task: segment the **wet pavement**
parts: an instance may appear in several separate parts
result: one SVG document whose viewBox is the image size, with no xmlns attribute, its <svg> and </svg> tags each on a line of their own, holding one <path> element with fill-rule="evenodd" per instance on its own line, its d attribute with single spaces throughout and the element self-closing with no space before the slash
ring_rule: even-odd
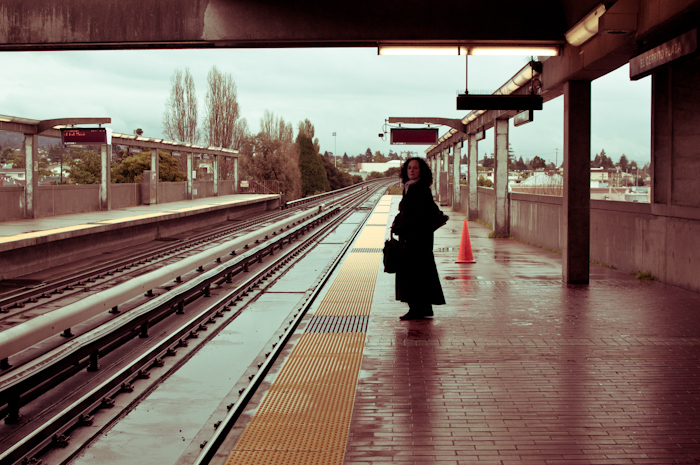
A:
<svg viewBox="0 0 700 465">
<path fill-rule="evenodd" d="M 448 305 L 434 307 L 435 318 L 403 322 L 397 318 L 408 310 L 406 305 L 394 300 L 394 276 L 380 273 L 375 292 L 345 460 L 345 464 L 421 463 L 442 464 L 635 464 L 700 463 L 700 294 L 655 282 L 645 282 L 619 271 L 591 264 L 590 285 L 567 285 L 561 282 L 561 255 L 510 239 L 488 239 L 490 230 L 475 222 L 468 223 L 476 264 L 455 264 L 464 216 L 450 212 L 451 221 L 436 233 L 435 257 Z"/>
</svg>

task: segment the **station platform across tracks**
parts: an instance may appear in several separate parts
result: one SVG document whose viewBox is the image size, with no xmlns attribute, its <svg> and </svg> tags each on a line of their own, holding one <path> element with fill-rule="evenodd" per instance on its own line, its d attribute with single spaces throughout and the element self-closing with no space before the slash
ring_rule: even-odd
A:
<svg viewBox="0 0 700 465">
<path fill-rule="evenodd" d="M 175 236 L 186 231 L 208 226 L 268 210 L 277 210 L 280 205 L 280 195 L 237 194 L 158 204 L 133 206 L 119 209 L 96 211 L 0 222 L 0 280 L 6 280 L 51 267 L 60 266 L 83 258 L 149 241 Z"/>
<path fill-rule="evenodd" d="M 700 295 L 592 264 L 590 285 L 567 285 L 561 281 L 561 255 L 513 240 L 488 238 L 489 229 L 476 222 L 468 222 L 475 263 L 455 264 L 462 239 L 464 215 L 452 211 L 447 225 L 436 232 L 434 253 L 447 305 L 434 307 L 434 318 L 400 321 L 408 306 L 394 300 L 394 275 L 383 273 L 381 249 L 398 206 L 399 196 L 383 197 L 344 260 L 298 330 L 300 334 L 266 380 L 267 389 L 257 394 L 219 451 L 218 463 L 237 464 L 575 464 L 700 463 Z"/>
</svg>

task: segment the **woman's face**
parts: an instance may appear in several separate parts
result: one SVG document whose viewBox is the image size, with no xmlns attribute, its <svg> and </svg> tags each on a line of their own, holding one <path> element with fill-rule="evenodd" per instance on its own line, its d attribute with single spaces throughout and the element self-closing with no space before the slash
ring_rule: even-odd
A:
<svg viewBox="0 0 700 465">
<path fill-rule="evenodd" d="M 419 178 L 420 176 L 420 166 L 418 161 L 416 160 L 412 160 L 408 163 L 407 170 L 408 180 L 414 180 Z"/>
</svg>

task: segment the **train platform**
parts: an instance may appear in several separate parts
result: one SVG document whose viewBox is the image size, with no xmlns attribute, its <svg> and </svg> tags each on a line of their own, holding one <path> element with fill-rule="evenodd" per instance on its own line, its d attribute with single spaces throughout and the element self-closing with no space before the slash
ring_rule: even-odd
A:
<svg viewBox="0 0 700 465">
<path fill-rule="evenodd" d="M 468 222 L 475 264 L 456 264 L 465 215 L 451 211 L 448 224 L 436 232 L 434 252 L 447 304 L 434 307 L 435 317 L 409 321 L 398 320 L 408 307 L 394 300 L 394 276 L 381 270 L 381 249 L 400 197 L 383 197 L 352 249 L 310 311 L 288 349 L 265 380 L 266 389 L 255 396 L 221 448 L 214 463 L 239 464 L 458 464 L 663 464 L 700 462 L 700 294 L 591 264 L 590 285 L 567 285 L 561 281 L 561 255 L 510 239 L 491 239 L 487 228 L 475 222 Z"/>
<path fill-rule="evenodd" d="M 168 203 L 134 206 L 126 208 L 61 215 L 34 219 L 11 220 L 0 223 L 0 279 L 8 279 L 38 270 L 56 266 L 83 257 L 152 240 L 169 237 L 185 231 L 239 218 L 253 213 L 277 208 L 281 205 L 279 195 L 236 194 Z"/>
</svg>

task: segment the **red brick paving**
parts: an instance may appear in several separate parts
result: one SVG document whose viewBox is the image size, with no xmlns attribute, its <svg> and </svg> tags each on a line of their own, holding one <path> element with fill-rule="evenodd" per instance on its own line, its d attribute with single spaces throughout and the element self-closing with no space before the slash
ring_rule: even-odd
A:
<svg viewBox="0 0 700 465">
<path fill-rule="evenodd" d="M 461 232 L 461 219 L 456 215 L 436 236 L 436 258 L 448 305 L 435 307 L 434 319 L 404 322 L 397 319 L 407 308 L 393 299 L 393 275 L 379 273 L 345 458 L 345 464 L 469 464 L 522 465 L 655 464 L 700 464 L 700 294 L 661 284 L 641 282 L 628 274 L 592 265 L 590 286 L 572 286 L 561 283 L 561 256 L 512 240 L 486 238 L 489 230 L 472 221 L 469 226 L 477 264 L 454 265 Z"/>
</svg>

